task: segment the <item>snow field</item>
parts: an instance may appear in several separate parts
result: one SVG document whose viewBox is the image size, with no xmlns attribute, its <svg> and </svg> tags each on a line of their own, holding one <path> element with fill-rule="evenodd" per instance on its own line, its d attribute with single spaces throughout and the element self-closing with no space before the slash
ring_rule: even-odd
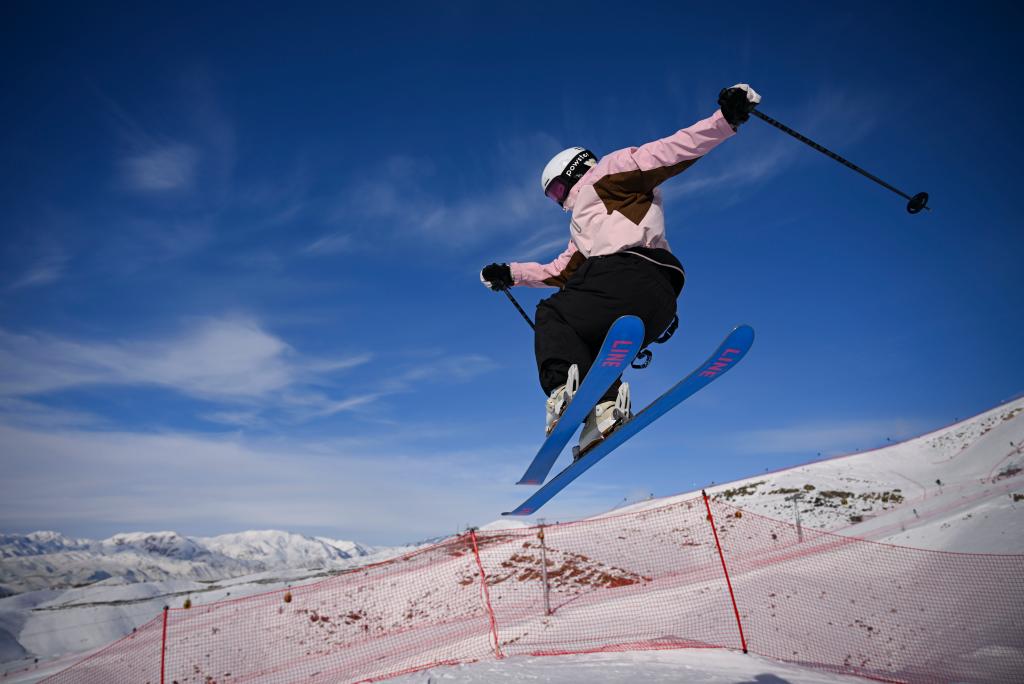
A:
<svg viewBox="0 0 1024 684">
<path fill-rule="evenodd" d="M 784 684 L 851 684 L 865 681 L 858 678 L 805 669 L 752 655 L 716 649 L 691 648 L 679 650 L 585 654 L 569 656 L 518 657 L 497 661 L 458 666 L 438 667 L 388 680 L 394 684 L 498 684 L 536 681 L 548 684 L 579 684 L 593 682 L 605 684 L 680 684 Z"/>
</svg>

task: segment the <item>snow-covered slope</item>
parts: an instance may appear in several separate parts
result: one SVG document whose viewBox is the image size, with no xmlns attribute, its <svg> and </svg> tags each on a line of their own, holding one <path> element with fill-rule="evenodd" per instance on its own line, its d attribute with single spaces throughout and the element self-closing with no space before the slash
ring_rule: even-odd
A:
<svg viewBox="0 0 1024 684">
<path fill-rule="evenodd" d="M 709 487 L 706 492 L 715 499 L 755 513 L 795 522 L 798 514 L 802 526 L 918 548 L 975 553 L 1024 553 L 1024 397 L 1000 406 L 975 417 L 903 443 Z M 604 514 L 657 507 L 693 497 L 694 491 L 676 496 L 647 501 Z"/>
<path fill-rule="evenodd" d="M 441 667 L 389 680 L 393 684 L 498 684 L 537 681 L 549 684 L 575 684 L 588 683 L 613 684 L 680 684 L 851 684 L 859 680 L 846 676 L 813 670 L 736 652 L 706 649 L 686 649 L 674 651 L 652 651 L 588 654 L 554 657 L 527 657 L 459 666 Z"/>
<path fill-rule="evenodd" d="M 244 532 L 207 538 L 191 538 L 172 532 L 138 533 L 119 534 L 100 541 L 72 539 L 54 532 L 36 532 L 26 535 L 0 535 L 0 595 L 43 589 L 78 587 L 99 582 L 123 582 L 128 583 L 173 580 L 213 581 L 271 570 L 306 568 L 348 567 L 351 559 L 372 554 L 376 549 L 355 542 L 317 538 L 273 530 Z"/>
</svg>

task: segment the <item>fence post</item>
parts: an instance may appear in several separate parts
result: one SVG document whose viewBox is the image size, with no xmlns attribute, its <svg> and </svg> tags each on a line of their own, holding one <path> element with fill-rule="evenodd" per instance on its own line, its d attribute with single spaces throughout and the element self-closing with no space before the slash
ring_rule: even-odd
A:
<svg viewBox="0 0 1024 684">
<path fill-rule="evenodd" d="M 491 631 L 491 635 L 493 639 L 496 656 L 499 659 L 503 659 L 503 655 L 500 649 L 500 644 L 497 629 L 497 625 L 496 620 L 489 596 L 486 579 L 486 575 L 483 567 L 478 548 L 476 530 L 475 528 L 470 528 L 469 532 L 472 543 L 473 550 L 481 577 L 481 589 L 485 605 L 489 615 Z"/>
<path fill-rule="evenodd" d="M 544 528 L 544 522 L 542 518 L 539 522 L 539 528 L 538 537 L 540 541 L 542 559 L 541 572 L 544 589 L 543 593 L 545 612 L 546 617 L 552 614 L 550 606 L 549 593 L 549 583 L 546 565 L 546 550 Z"/>
<path fill-rule="evenodd" d="M 745 655 L 748 651 L 741 620 L 734 593 L 714 521 L 706 491 L 702 490 L 702 494 L 707 512 L 707 519 L 711 527 L 725 577 L 733 608 L 738 627 L 742 650 Z"/>
<path fill-rule="evenodd" d="M 787 497 L 787 499 L 793 501 L 794 510 L 795 524 L 798 538 L 798 542 L 802 543 L 803 539 L 801 522 L 799 506 L 799 502 L 803 495 L 802 491 Z"/>
<path fill-rule="evenodd" d="M 166 643 L 167 639 L 168 622 L 169 606 L 165 605 L 163 609 L 162 631 L 161 652 L 160 679 L 160 684 L 165 684 Z"/>
</svg>

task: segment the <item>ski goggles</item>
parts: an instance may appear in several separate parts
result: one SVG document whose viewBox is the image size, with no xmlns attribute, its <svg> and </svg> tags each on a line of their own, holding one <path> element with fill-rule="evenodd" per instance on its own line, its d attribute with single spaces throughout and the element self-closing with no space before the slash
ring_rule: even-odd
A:
<svg viewBox="0 0 1024 684">
<path fill-rule="evenodd" d="M 568 179 L 563 176 L 558 176 L 550 181 L 545 191 L 545 195 L 559 204 L 563 204 L 567 198 L 571 187 Z"/>
</svg>

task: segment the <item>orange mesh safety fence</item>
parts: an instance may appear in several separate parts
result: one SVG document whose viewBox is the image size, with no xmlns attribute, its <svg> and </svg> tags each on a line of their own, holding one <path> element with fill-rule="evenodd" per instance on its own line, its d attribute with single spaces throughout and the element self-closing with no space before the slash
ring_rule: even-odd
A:
<svg viewBox="0 0 1024 684">
<path fill-rule="evenodd" d="M 315 584 L 168 612 L 165 639 L 163 617 L 44 682 L 63 683 L 236 684 L 242 682 L 370 682 L 434 666 L 522 655 L 547 655 L 635 649 L 742 648 L 741 629 L 750 652 L 819 669 L 897 682 L 1018 681 L 1024 669 L 1024 556 L 943 553 L 904 548 L 804 529 L 711 501 L 709 510 L 699 498 L 647 510 L 540 528 L 467 534 L 398 559 L 340 574 Z M 735 611 L 723 568 L 728 570 L 736 606 Z M 720 556 L 708 509 L 722 548 Z"/>
</svg>

